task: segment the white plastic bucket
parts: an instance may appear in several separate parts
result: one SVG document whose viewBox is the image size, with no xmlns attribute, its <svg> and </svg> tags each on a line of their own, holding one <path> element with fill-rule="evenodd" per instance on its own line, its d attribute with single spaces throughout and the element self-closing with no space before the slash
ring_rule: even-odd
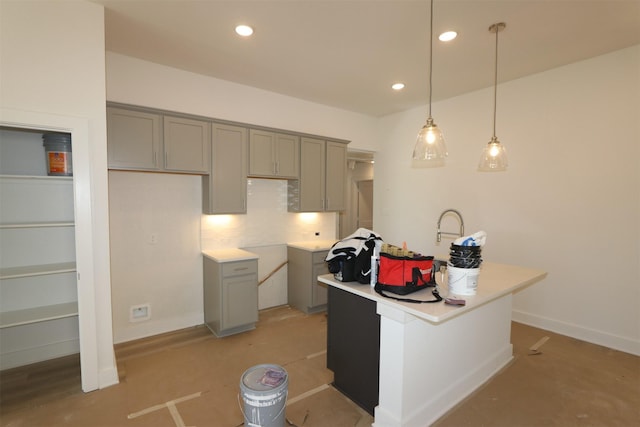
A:
<svg viewBox="0 0 640 427">
<path fill-rule="evenodd" d="M 477 268 L 467 269 L 455 267 L 449 265 L 447 266 L 448 278 L 448 284 L 449 292 L 458 295 L 475 295 L 477 290 L 479 273 L 481 269 Z"/>
<path fill-rule="evenodd" d="M 255 366 L 245 371 L 240 380 L 240 387 L 243 403 L 244 425 L 248 427 L 285 427 L 285 407 L 288 389 L 288 375 L 285 369 L 277 365 L 264 364 Z"/>
</svg>

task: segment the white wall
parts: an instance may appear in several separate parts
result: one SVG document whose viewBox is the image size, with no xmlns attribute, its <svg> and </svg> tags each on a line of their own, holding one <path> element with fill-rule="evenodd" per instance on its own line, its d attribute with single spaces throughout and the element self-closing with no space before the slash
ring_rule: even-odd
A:
<svg viewBox="0 0 640 427">
<path fill-rule="evenodd" d="M 463 215 L 467 234 L 483 229 L 489 234 L 483 254 L 484 260 L 534 267 L 548 271 L 548 278 L 515 295 L 514 318 L 519 321 L 640 355 L 640 78 L 640 45 L 500 85 L 498 92 L 497 136 L 508 149 L 510 166 L 506 173 L 480 173 L 476 170 L 481 151 L 492 135 L 493 90 L 490 88 L 433 104 L 433 117 L 445 133 L 449 153 L 446 168 L 414 169 L 409 165 L 416 134 L 426 119 L 426 107 L 383 118 L 379 126 L 383 139 L 376 157 L 374 224 L 385 240 L 397 244 L 406 240 L 410 248 L 430 254 L 446 254 L 451 240 L 444 239 L 440 246 L 435 243 L 436 224 L 439 214 L 448 207 L 458 209 Z M 458 230 L 454 221 L 443 224 L 443 231 Z"/>
<path fill-rule="evenodd" d="M 334 239 L 336 232 L 336 213 L 287 213 L 287 184 L 285 180 L 250 179 L 248 183 L 247 215 L 202 215 L 201 176 L 176 174 L 109 171 L 112 289 L 114 341 L 119 343 L 204 323 L 203 306 L 203 274 L 201 250 L 208 250 L 237 247 L 252 251 L 260 256 L 258 272 L 259 279 L 263 279 L 286 259 L 286 242 Z M 259 287 L 259 309 L 287 304 L 286 266 Z M 131 320 L 131 307 L 149 304 L 151 317 L 144 321 Z M 156 243 L 151 242 L 152 234 L 156 236 Z"/>
<path fill-rule="evenodd" d="M 109 175 L 112 284 L 112 298 L 114 341 L 117 343 L 179 329 L 203 323 L 202 278 L 202 262 L 200 248 L 200 219 L 202 210 L 201 187 L 201 178 L 197 176 L 174 174 L 110 171 Z M 130 320 L 131 308 L 140 305 L 150 305 L 150 319 L 145 321 Z"/>
<path fill-rule="evenodd" d="M 220 119 L 307 133 L 328 137 L 349 140 L 349 149 L 354 149 L 375 151 L 377 138 L 375 131 L 376 119 L 371 117 L 294 98 L 152 63 L 107 51 L 106 61 L 107 67 L 107 100 L 115 102 L 119 102 L 193 114 Z"/>
<path fill-rule="evenodd" d="M 1 1 L 0 70 L 0 100 L 2 108 L 78 118 L 87 122 L 88 164 L 81 167 L 88 170 L 89 180 L 75 183 L 77 190 L 86 196 L 91 215 L 93 276 L 83 279 L 92 286 L 90 293 L 94 294 L 96 310 L 94 319 L 83 319 L 87 327 L 95 327 L 100 388 L 118 381 L 113 350 L 111 318 L 108 223 L 108 208 L 106 150 L 104 28 L 104 7 L 92 3 L 73 1 L 31 1 L 27 2 Z"/>
</svg>

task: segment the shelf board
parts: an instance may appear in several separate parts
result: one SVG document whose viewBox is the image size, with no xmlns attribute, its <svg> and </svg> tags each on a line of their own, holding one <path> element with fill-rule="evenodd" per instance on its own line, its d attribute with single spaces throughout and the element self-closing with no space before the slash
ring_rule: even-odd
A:
<svg viewBox="0 0 640 427">
<path fill-rule="evenodd" d="M 49 264 L 40 265 L 15 267 L 0 268 L 0 279 L 7 279 L 38 276 L 44 275 L 66 273 L 76 271 L 76 262 L 69 262 L 65 263 Z"/>
<path fill-rule="evenodd" d="M 53 320 L 79 315 L 78 314 L 77 302 L 66 303 L 7 312 L 0 313 L 0 328 L 6 328 Z"/>
<path fill-rule="evenodd" d="M 4 175 L 0 174 L 0 179 L 15 180 L 42 180 L 47 181 L 56 180 L 69 181 L 73 181 L 73 176 L 60 176 L 38 175 Z"/>
<path fill-rule="evenodd" d="M 65 227 L 72 227 L 76 224 L 72 221 L 59 221 L 57 222 L 44 222 L 24 223 L 20 223 L 0 224 L 0 229 L 7 229 L 30 228 L 42 228 Z"/>
</svg>

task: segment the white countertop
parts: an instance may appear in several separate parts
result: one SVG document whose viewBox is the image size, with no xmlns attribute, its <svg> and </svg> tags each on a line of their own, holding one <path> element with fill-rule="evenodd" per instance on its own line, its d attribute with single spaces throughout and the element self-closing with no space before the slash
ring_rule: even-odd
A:
<svg viewBox="0 0 640 427">
<path fill-rule="evenodd" d="M 337 240 L 319 240 L 315 241 L 310 241 L 288 242 L 287 246 L 309 251 L 314 252 L 318 251 L 329 250 Z"/>
<path fill-rule="evenodd" d="M 223 249 L 203 251 L 202 254 L 206 257 L 211 259 L 217 262 L 229 262 L 247 260 L 253 259 L 257 259 L 260 257 L 258 255 L 248 251 L 242 249 L 234 248 L 227 249 Z"/>
<path fill-rule="evenodd" d="M 318 276 L 319 281 L 362 297 L 373 300 L 380 304 L 385 304 L 402 310 L 415 316 L 434 323 L 439 323 L 469 311 L 481 305 L 523 288 L 541 280 L 548 274 L 544 271 L 509 265 L 484 262 L 481 267 L 476 295 L 470 296 L 455 296 L 466 301 L 466 306 L 457 306 L 445 304 L 444 302 L 420 304 L 396 301 L 379 295 L 370 284 L 361 284 L 357 282 L 342 282 L 335 280 L 332 274 Z M 433 288 L 429 288 L 405 296 L 405 298 L 424 300 L 429 300 L 433 299 L 431 292 Z M 442 298 L 447 296 L 448 291 L 446 284 L 440 283 L 441 276 L 438 272 L 436 278 Z"/>
</svg>

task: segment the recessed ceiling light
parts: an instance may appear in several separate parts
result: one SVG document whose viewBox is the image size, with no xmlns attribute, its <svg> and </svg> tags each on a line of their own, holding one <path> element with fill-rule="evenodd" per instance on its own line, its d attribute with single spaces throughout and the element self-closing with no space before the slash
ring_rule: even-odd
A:
<svg viewBox="0 0 640 427">
<path fill-rule="evenodd" d="M 395 83 L 391 86 L 392 88 L 392 89 L 397 91 L 400 90 L 401 90 L 406 86 L 402 83 Z"/>
<path fill-rule="evenodd" d="M 247 37 L 253 34 L 253 28 L 247 25 L 237 25 L 235 29 L 236 33 L 241 36 L 246 37 Z"/>
<path fill-rule="evenodd" d="M 438 40 L 445 42 L 450 41 L 456 38 L 457 36 L 457 32 L 453 31 L 448 31 L 441 33 L 438 38 L 440 39 Z"/>
</svg>

